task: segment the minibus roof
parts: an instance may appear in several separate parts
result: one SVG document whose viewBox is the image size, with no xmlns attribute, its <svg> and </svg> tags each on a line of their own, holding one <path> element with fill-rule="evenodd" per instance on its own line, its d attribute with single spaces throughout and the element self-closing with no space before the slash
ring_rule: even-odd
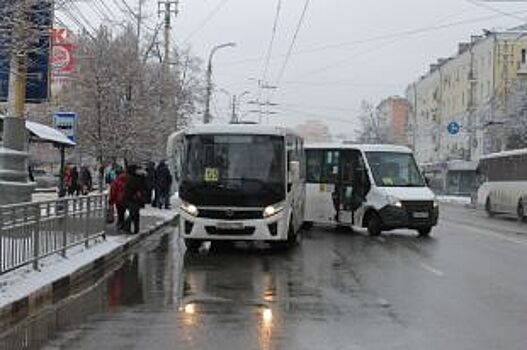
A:
<svg viewBox="0 0 527 350">
<path fill-rule="evenodd" d="M 376 144 L 354 144 L 332 143 L 314 143 L 312 144 L 306 144 L 304 149 L 348 149 L 353 150 L 351 149 L 359 150 L 365 152 L 382 152 L 405 153 L 413 153 L 412 150 L 407 147 L 398 145 Z"/>
<path fill-rule="evenodd" d="M 290 130 L 284 127 L 256 124 L 209 124 L 205 125 L 200 125 L 192 127 L 183 132 L 188 135 L 213 134 L 238 134 L 261 135 L 273 135 L 284 136 L 287 134 L 295 134 Z"/>
</svg>

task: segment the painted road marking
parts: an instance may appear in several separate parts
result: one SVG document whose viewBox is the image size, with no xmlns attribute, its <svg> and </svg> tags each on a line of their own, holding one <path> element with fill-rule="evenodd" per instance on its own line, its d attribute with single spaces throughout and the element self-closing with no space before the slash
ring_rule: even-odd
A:
<svg viewBox="0 0 527 350">
<path fill-rule="evenodd" d="M 472 231 L 473 233 L 483 235 L 489 237 L 495 238 L 499 240 L 508 241 L 506 242 L 527 246 L 527 240 L 517 239 L 506 236 L 506 234 L 500 234 L 486 231 L 475 228 L 467 225 L 467 224 L 461 224 L 469 229 L 466 231 Z M 459 224 L 455 224 L 448 222 L 445 223 L 448 225 L 457 226 L 461 225 Z"/>
<path fill-rule="evenodd" d="M 421 262 L 420 265 L 422 268 L 435 275 L 439 277 L 443 277 L 445 276 L 444 272 L 440 271 L 440 270 L 433 267 L 423 262 Z"/>
</svg>

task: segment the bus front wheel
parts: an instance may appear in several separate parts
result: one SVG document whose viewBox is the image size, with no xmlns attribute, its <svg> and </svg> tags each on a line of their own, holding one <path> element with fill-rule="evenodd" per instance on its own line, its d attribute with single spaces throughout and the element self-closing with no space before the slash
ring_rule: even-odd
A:
<svg viewBox="0 0 527 350">
<path fill-rule="evenodd" d="M 200 251 L 199 250 L 202 244 L 202 241 L 193 239 L 184 239 L 185 245 L 188 251 L 192 253 L 196 253 Z"/>
<path fill-rule="evenodd" d="M 491 202 L 490 198 L 487 198 L 486 202 L 485 207 L 486 212 L 489 217 L 493 217 L 494 216 L 494 212 L 492 210 Z"/>
<path fill-rule="evenodd" d="M 382 230 L 382 225 L 380 217 L 376 214 L 372 213 L 369 217 L 367 224 L 367 229 L 370 236 L 378 236 L 381 234 Z"/>
</svg>

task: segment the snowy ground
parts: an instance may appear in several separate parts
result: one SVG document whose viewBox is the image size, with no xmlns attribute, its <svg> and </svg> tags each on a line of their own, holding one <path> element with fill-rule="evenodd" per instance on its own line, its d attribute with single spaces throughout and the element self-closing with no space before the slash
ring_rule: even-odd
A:
<svg viewBox="0 0 527 350">
<path fill-rule="evenodd" d="M 454 204 L 465 205 L 470 205 L 471 203 L 471 199 L 470 197 L 452 196 L 438 196 L 437 198 L 439 202 L 444 203 Z"/>
</svg>

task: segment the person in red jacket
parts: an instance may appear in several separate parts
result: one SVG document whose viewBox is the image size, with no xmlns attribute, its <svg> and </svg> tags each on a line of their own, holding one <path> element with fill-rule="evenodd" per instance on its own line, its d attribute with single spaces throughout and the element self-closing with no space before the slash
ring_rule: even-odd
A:
<svg viewBox="0 0 527 350">
<path fill-rule="evenodd" d="M 123 229 L 124 227 L 126 207 L 125 204 L 125 189 L 127 181 L 127 173 L 121 170 L 117 170 L 117 177 L 115 181 L 111 185 L 110 189 L 109 204 L 116 207 L 118 219 L 117 224 L 117 229 Z"/>
</svg>

